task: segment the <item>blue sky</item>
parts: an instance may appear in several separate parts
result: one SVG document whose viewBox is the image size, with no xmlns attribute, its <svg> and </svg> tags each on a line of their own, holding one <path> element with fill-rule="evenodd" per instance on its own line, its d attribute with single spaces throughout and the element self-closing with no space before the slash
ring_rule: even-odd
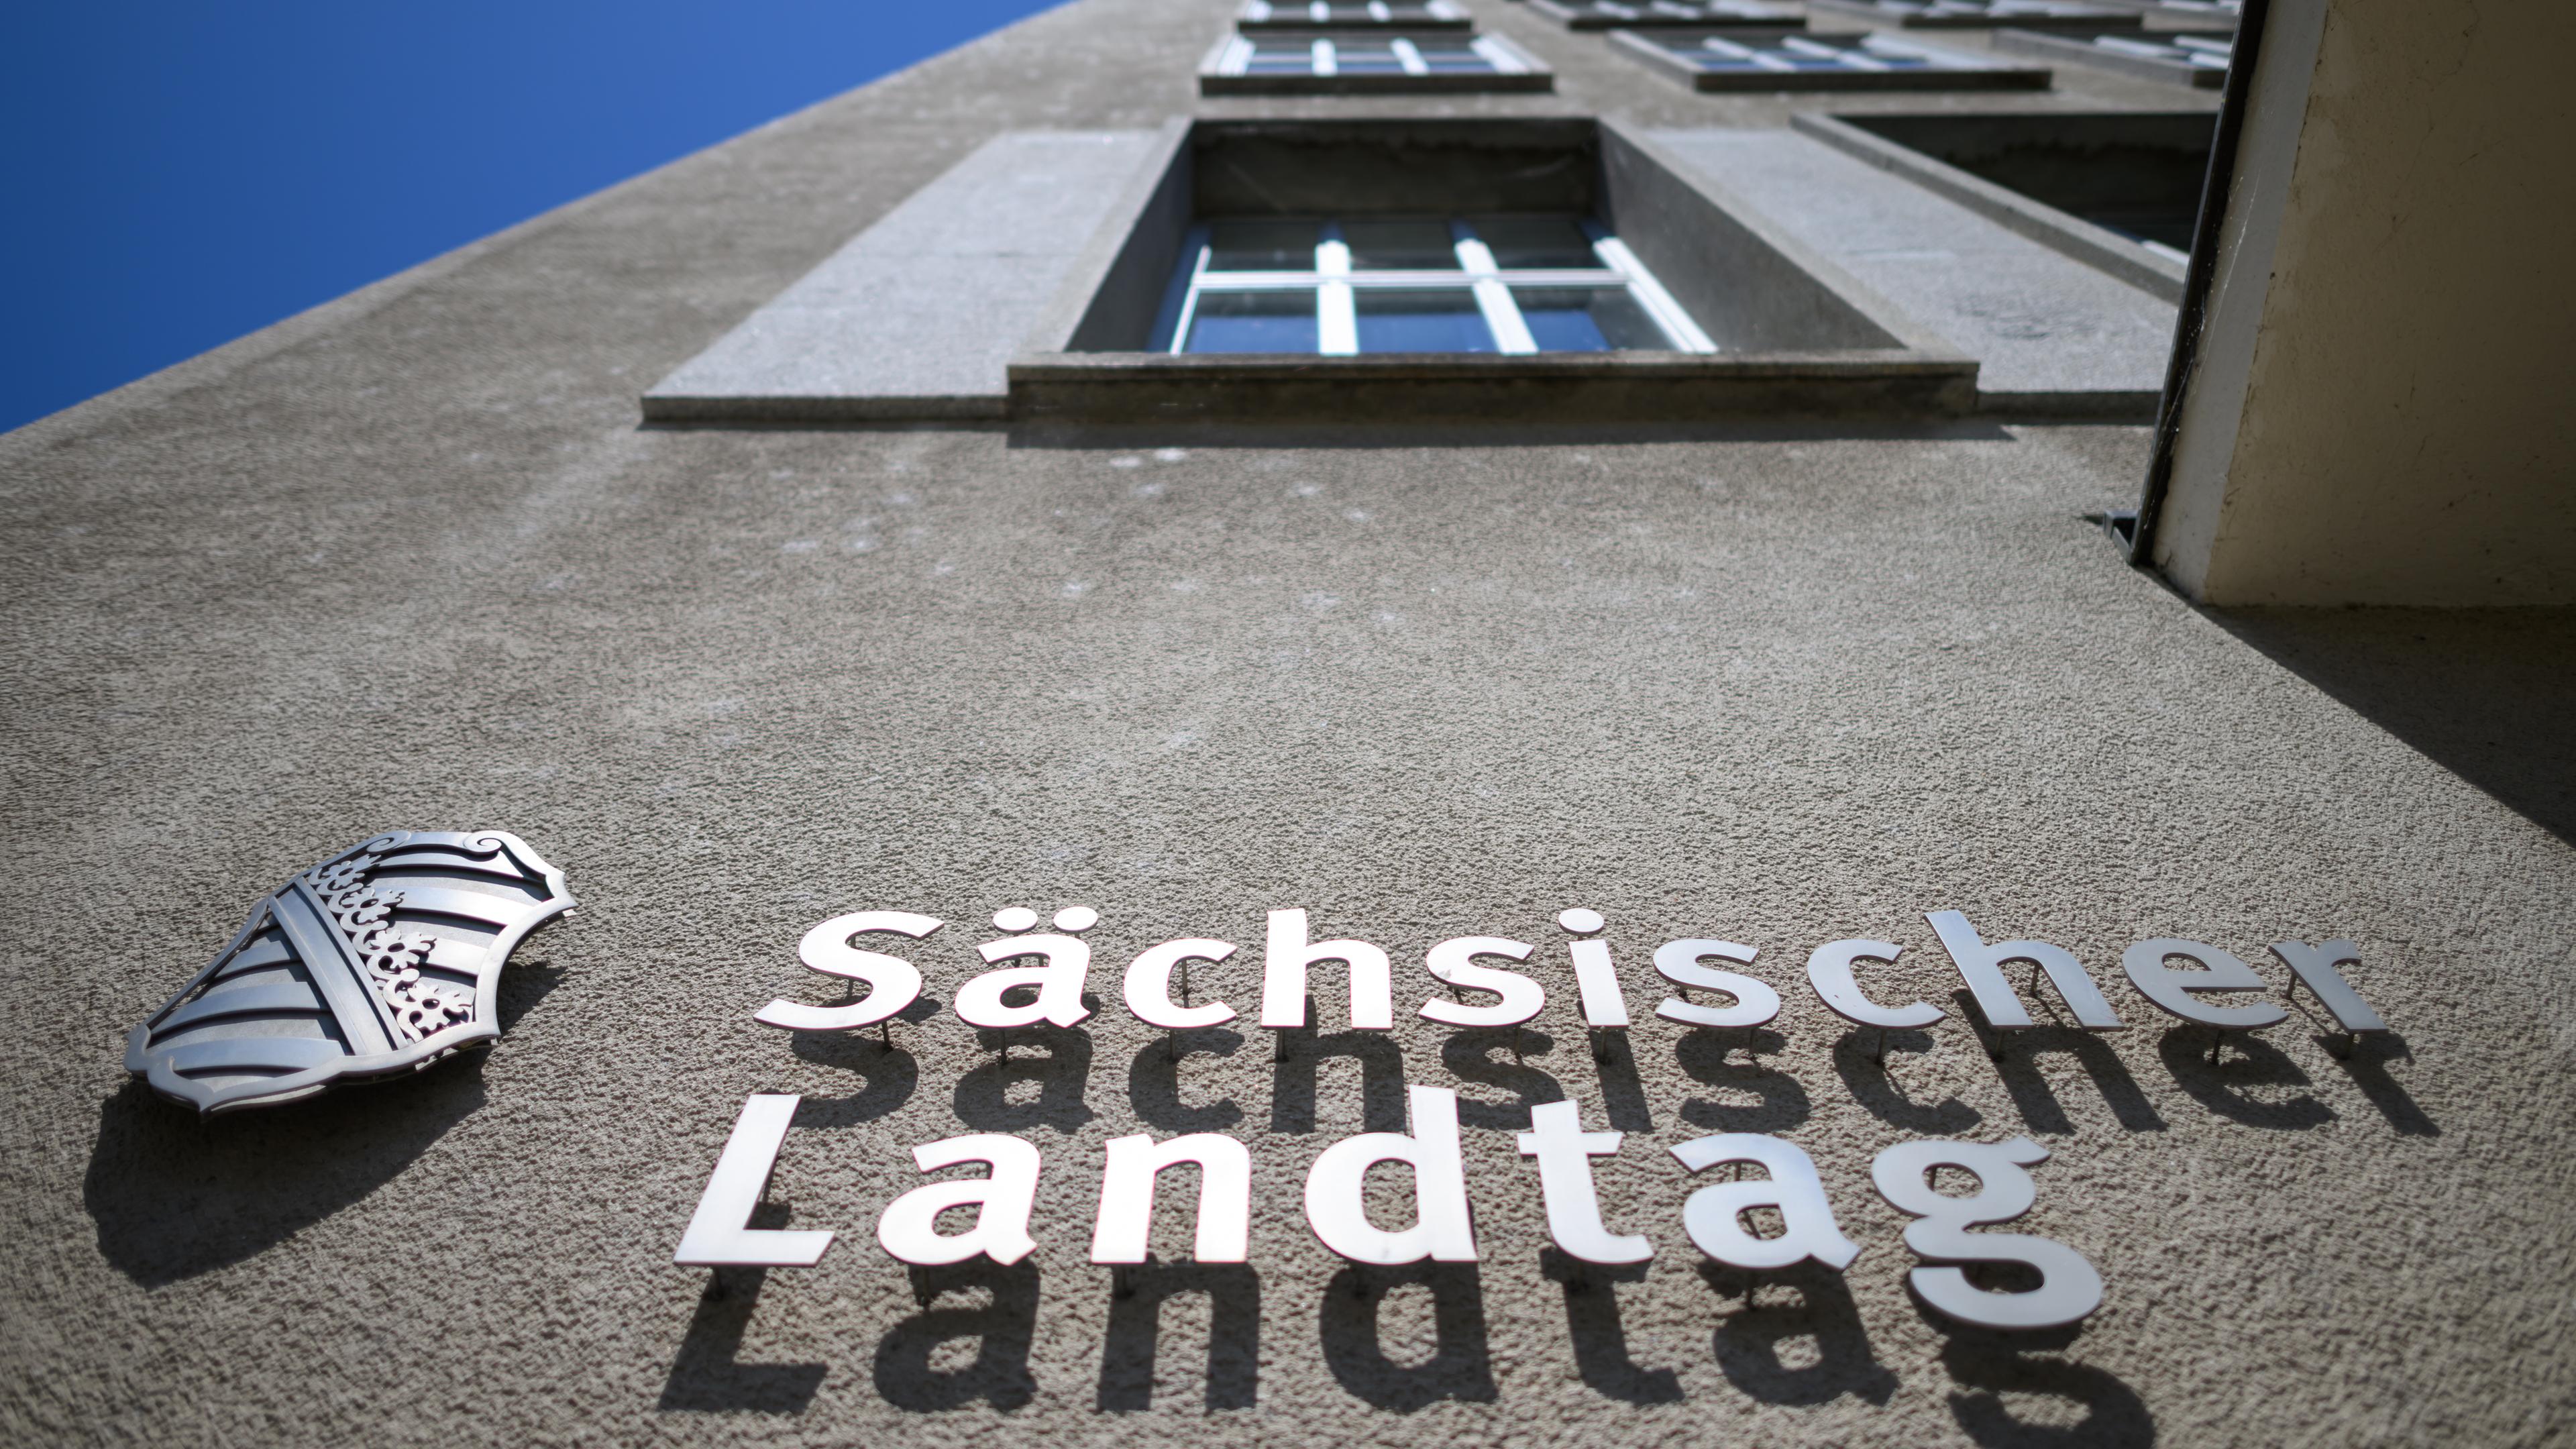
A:
<svg viewBox="0 0 2576 1449">
<path fill-rule="evenodd" d="M 438 5 L 262 0 L 238 7 L 163 3 L 138 6 L 31 4 L 13 11 L 0 52 L 1 265 L 18 286 L 0 362 L 0 430 L 14 428 L 511 224 L 1047 8 L 1047 0 L 735 0 L 719 5 L 650 0 L 454 0 Z"/>
</svg>

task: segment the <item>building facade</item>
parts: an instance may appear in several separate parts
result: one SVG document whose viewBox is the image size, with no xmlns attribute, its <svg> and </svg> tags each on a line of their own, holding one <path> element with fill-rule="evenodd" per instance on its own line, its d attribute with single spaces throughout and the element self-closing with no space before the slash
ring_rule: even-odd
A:
<svg viewBox="0 0 2576 1449">
<path fill-rule="evenodd" d="M 2560 1441 L 2576 1411 L 2568 1050 L 2576 799 L 2565 764 L 2576 630 L 2562 610 L 2220 610 L 2128 563 L 2180 308 L 2195 307 L 2194 228 L 2236 13 L 2224 5 L 1611 3 L 1605 0 L 1079 0 L 0 439 L 7 511 L 9 1220 L 0 1429 L 14 1443 L 2305 1444 Z M 1194 1167 L 1139 1177 L 1136 1138 L 1200 1140 Z M 373 1020 L 378 1081 L 340 1080 Z"/>
</svg>

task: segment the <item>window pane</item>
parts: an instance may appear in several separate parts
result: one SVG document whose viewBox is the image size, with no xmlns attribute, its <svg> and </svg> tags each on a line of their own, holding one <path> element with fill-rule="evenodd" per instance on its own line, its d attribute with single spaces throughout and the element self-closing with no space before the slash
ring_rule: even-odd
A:
<svg viewBox="0 0 2576 1449">
<path fill-rule="evenodd" d="M 1210 224 L 1208 271 L 1313 271 L 1319 228 L 1313 221 L 1220 221 Z"/>
<path fill-rule="evenodd" d="M 1474 219 L 1473 226 L 1494 257 L 1497 266 L 1505 270 L 1582 268 L 1597 269 L 1603 266 L 1582 228 L 1569 217 L 1493 217 Z"/>
<path fill-rule="evenodd" d="M 1265 39 L 1254 41 L 1253 53 L 1246 64 L 1246 74 L 1269 75 L 1283 74 L 1304 75 L 1312 73 L 1312 46 L 1304 41 Z"/>
<path fill-rule="evenodd" d="M 1417 51 L 1430 74 L 1489 73 L 1494 70 L 1493 64 L 1464 41 L 1423 40 L 1416 43 Z"/>
<path fill-rule="evenodd" d="M 1394 52 L 1390 41 L 1370 39 L 1345 39 L 1336 42 L 1336 68 L 1338 73 L 1358 75 L 1403 73 L 1403 65 Z"/>
<path fill-rule="evenodd" d="M 1319 349 L 1315 291 L 1308 289 L 1289 290 L 1240 292 L 1204 291 L 1197 298 L 1185 351 L 1195 353 L 1315 353 Z"/>
<path fill-rule="evenodd" d="M 1461 288 L 1437 290 L 1359 290 L 1355 296 L 1358 351 L 1362 353 L 1457 352 L 1492 352 L 1496 347 L 1471 291 Z"/>
<path fill-rule="evenodd" d="M 1350 221 L 1342 227 L 1354 270 L 1460 270 L 1451 233 L 1446 222 L 1413 220 Z"/>
<path fill-rule="evenodd" d="M 1674 345 L 1624 287 L 1568 289 L 1515 288 L 1512 293 L 1530 333 L 1541 352 L 1573 352 L 1615 350 L 1669 350 Z"/>
</svg>

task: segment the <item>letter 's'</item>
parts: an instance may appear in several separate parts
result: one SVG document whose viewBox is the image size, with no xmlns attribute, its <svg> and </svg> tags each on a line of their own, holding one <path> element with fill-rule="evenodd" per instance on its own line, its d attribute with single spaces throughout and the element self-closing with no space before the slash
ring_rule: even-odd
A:
<svg viewBox="0 0 2576 1449">
<path fill-rule="evenodd" d="M 1702 967 L 1697 962 L 1712 957 L 1748 966 L 1757 956 L 1756 948 L 1718 940 L 1688 939 L 1667 942 L 1656 950 L 1653 959 L 1658 973 L 1676 984 L 1723 992 L 1736 999 L 1727 1007 L 1706 1006 L 1668 997 L 1658 1005 L 1656 1014 L 1664 1019 L 1696 1026 L 1727 1027 L 1754 1027 L 1772 1020 L 1781 1008 L 1778 996 L 1769 985 L 1746 975 Z"/>
<path fill-rule="evenodd" d="M 1915 1290 L 1934 1308 L 1965 1323 L 1997 1329 L 2045 1329 L 2077 1323 L 2100 1306 L 2103 1288 L 2099 1274 L 2083 1256 L 2055 1240 L 2024 1234 L 1971 1233 L 1971 1225 L 2009 1221 L 2030 1210 L 2036 1189 L 2024 1167 L 2046 1159 L 2048 1152 L 2025 1136 L 1994 1145 L 1942 1140 L 1902 1142 L 1878 1154 L 1871 1173 L 1879 1194 L 1899 1210 L 1919 1218 L 1904 1229 L 1904 1243 L 1922 1258 L 1940 1263 L 2020 1263 L 2040 1272 L 2041 1287 L 2023 1292 L 1990 1292 L 1975 1287 L 1957 1266 L 1917 1267 L 1909 1275 Z M 1980 1190 L 1971 1197 L 1951 1197 L 1935 1189 L 1926 1176 L 1935 1165 L 1963 1168 L 1976 1176 Z"/>
<path fill-rule="evenodd" d="M 1157 1147 L 1149 1136 L 1140 1134 L 1110 1140 L 1106 1145 L 1106 1160 L 1090 1261 L 1101 1264 L 1140 1264 L 1147 1261 L 1157 1176 L 1163 1169 L 1194 1162 L 1201 1168 L 1193 1259 L 1202 1263 L 1241 1263 L 1248 1257 L 1250 1162 L 1247 1148 L 1235 1138 L 1212 1133 L 1179 1136 Z"/>
<path fill-rule="evenodd" d="M 1017 1262 L 1037 1246 L 1027 1232 L 1042 1162 L 1036 1146 L 1005 1134 L 977 1134 L 946 1139 L 912 1149 L 920 1171 L 929 1172 L 976 1160 L 990 1164 L 989 1177 L 929 1183 L 905 1193 L 886 1206 L 878 1226 L 878 1242 L 891 1257 L 914 1265 L 953 1264 L 981 1254 L 1004 1266 Z M 943 1235 L 936 1231 L 936 1219 L 948 1208 L 969 1205 L 979 1208 L 974 1226 L 961 1234 Z"/>
<path fill-rule="evenodd" d="M 1464 1180 L 1454 1090 L 1416 1085 L 1408 1089 L 1412 1134 L 1374 1133 L 1352 1137 L 1327 1148 L 1315 1161 L 1306 1186 L 1305 1205 L 1309 1225 L 1326 1248 L 1356 1262 L 1391 1266 L 1419 1261 L 1469 1262 L 1478 1260 Z M 1401 1232 L 1386 1232 L 1370 1223 L 1363 1198 L 1367 1169 L 1379 1162 L 1405 1162 L 1414 1169 L 1416 1224 Z"/>
<path fill-rule="evenodd" d="M 1259 1026 L 1271 1029 L 1291 1029 L 1306 1026 L 1307 969 L 1316 962 L 1338 960 L 1348 965 L 1352 1028 L 1367 1030 L 1392 1029 L 1392 968 L 1384 950 L 1356 939 L 1309 943 L 1307 913 L 1302 909 L 1282 909 L 1268 912 L 1263 1004 Z"/>
<path fill-rule="evenodd" d="M 815 926 L 802 937 L 798 950 L 803 964 L 814 971 L 871 985 L 870 994 L 858 1002 L 836 1007 L 819 1007 L 782 999 L 775 1000 L 754 1015 L 763 1024 L 799 1031 L 844 1030 L 871 1025 L 894 1017 L 916 1000 L 923 984 L 919 971 L 906 960 L 853 947 L 849 938 L 864 933 L 887 932 L 920 939 L 940 929 L 943 923 L 929 916 L 897 911 L 867 911 L 838 916 Z"/>
<path fill-rule="evenodd" d="M 1426 957 L 1427 968 L 1436 979 L 1454 986 L 1496 993 L 1501 1000 L 1491 1005 L 1473 1005 L 1438 997 L 1429 998 L 1420 1010 L 1421 1017 L 1454 1026 L 1472 1027 L 1516 1026 L 1537 1016 L 1544 1006 L 1545 992 L 1535 981 L 1517 973 L 1473 964 L 1473 958 L 1480 955 L 1500 956 L 1516 961 L 1526 961 L 1534 949 L 1531 945 L 1498 938 L 1468 937 L 1444 941 L 1431 948 Z"/>
<path fill-rule="evenodd" d="M 1653 1257 L 1654 1247 L 1645 1236 L 1610 1234 L 1603 1223 L 1589 1158 L 1616 1154 L 1624 1135 L 1618 1132 L 1587 1133 L 1580 1129 L 1578 1106 L 1570 1100 L 1539 1105 L 1532 1108 L 1532 1130 L 1517 1135 L 1519 1153 L 1537 1158 L 1544 1207 L 1551 1238 L 1566 1254 L 1585 1261 L 1606 1264 L 1640 1263 Z"/>
</svg>

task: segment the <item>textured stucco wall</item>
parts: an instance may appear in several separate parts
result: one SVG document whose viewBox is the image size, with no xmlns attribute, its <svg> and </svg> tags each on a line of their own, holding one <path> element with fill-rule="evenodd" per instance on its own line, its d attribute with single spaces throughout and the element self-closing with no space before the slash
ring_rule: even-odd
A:
<svg viewBox="0 0 2576 1449">
<path fill-rule="evenodd" d="M 2456 0 L 2300 0 L 2278 6 L 2238 171 L 2246 192 L 2235 208 L 2269 213 L 2230 229 L 2221 270 L 2237 273 L 2213 313 L 2205 367 L 2188 413 L 2158 550 L 2160 566 L 2193 596 L 2221 606 L 2279 604 L 2532 605 L 2576 602 L 2576 431 L 2565 403 L 2576 377 L 2563 341 L 2576 320 L 2576 278 L 2563 263 L 2576 197 L 2564 151 L 2573 117 L 2558 59 L 2576 45 L 2576 19 L 2563 7 Z"/>
<path fill-rule="evenodd" d="M 995 131 L 1016 126 L 1139 127 L 1176 111 L 1224 8 L 1088 0 L 0 441 L 0 674 L 10 893 L 1 909 L 0 1436 L 14 1443 L 1612 1443 L 2544 1443 L 2568 1423 L 2576 1223 L 2566 1147 L 2576 852 L 2135 573 L 2079 514 L 2132 496 L 2146 441 L 2135 428 L 1762 429 L 1690 437 L 1038 436 L 991 429 L 656 431 L 637 427 L 635 394 Z M 510 1032 L 485 1060 L 205 1125 L 126 1084 L 121 1039 L 287 872 L 394 825 L 512 827 L 568 869 L 584 908 L 530 943 L 504 989 Z M 1553 941 L 1552 913 L 1577 902 L 1605 911 L 1640 1009 L 1653 944 L 1702 933 L 1752 943 L 1791 1006 L 1757 1050 L 1643 1018 L 1626 1057 L 1594 1061 L 1561 990 L 1520 1050 L 1406 1019 L 1369 1061 L 1262 1038 L 1181 1063 L 1115 1008 L 1115 969 L 1144 944 L 1190 932 L 1254 942 L 1263 907 L 1294 903 L 1391 949 L 1417 1002 L 1423 946 L 1468 931 Z M 827 914 L 890 905 L 955 923 L 914 955 L 945 1004 L 996 906 L 1094 904 L 1104 1013 L 1007 1069 L 950 1015 L 897 1025 L 894 1042 L 793 1043 L 748 1019 L 771 995 L 812 993 L 792 946 Z M 1869 1156 L 1894 1141 L 1946 1133 L 2048 1144 L 2030 1224 L 2099 1264 L 2110 1298 L 2083 1330 L 2019 1344 L 1944 1328 L 1909 1301 L 1899 1220 L 1867 1192 Z M 2100 1044 L 2045 1033 L 1993 1063 L 1956 1017 L 1868 1063 L 1796 983 L 1808 948 L 1853 933 L 1907 944 L 1897 983 L 1944 1004 L 1955 988 L 1918 913 L 1942 905 L 2076 949 L 2136 1026 Z M 1390 1096 L 1398 1074 L 1473 1098 L 1468 1169 L 1487 1261 L 1413 1281 L 1346 1274 L 1295 1215 L 1305 1165 Z M 1216 1276 L 1218 1373 L 1204 1297 L 1174 1297 L 1155 1336 L 1083 1256 L 1102 1140 L 1206 1126 L 1244 1135 L 1258 1172 L 1253 1273 Z M 2341 1061 L 2301 1018 L 2214 1069 L 2111 976 L 2121 946 L 2176 931 L 2234 946 L 2343 933 L 2402 1044 Z M 1779 1131 L 1812 1151 L 1861 1257 L 1848 1275 L 1787 1274 L 1745 1312 L 1739 1279 L 1699 1271 L 1666 1145 L 1723 1128 Z M 1038 1254 L 1018 1273 L 910 1278 L 869 1240 L 918 1143 L 976 1128 L 1024 1132 L 1046 1150 Z M 667 1262 L 735 1111 L 760 1089 L 807 1094 L 773 1191 L 792 1224 L 847 1232 L 820 1269 L 724 1283 Z M 1663 1249 L 1636 1279 L 1572 1291 L 1548 1274 L 1533 1175 L 1500 1127 L 1524 1093 L 1558 1090 L 1634 1135 L 1601 1177 L 1614 1222 Z M 1777 122 L 1778 102 L 1702 102 L 1490 2 L 1479 8 L 1559 67 L 1566 107 L 1612 106 L 1653 126 Z M 2136 99 L 2136 88 L 2020 98 L 2018 105 Z M 1250 968 L 1214 973 L 1248 1007 Z"/>
</svg>

